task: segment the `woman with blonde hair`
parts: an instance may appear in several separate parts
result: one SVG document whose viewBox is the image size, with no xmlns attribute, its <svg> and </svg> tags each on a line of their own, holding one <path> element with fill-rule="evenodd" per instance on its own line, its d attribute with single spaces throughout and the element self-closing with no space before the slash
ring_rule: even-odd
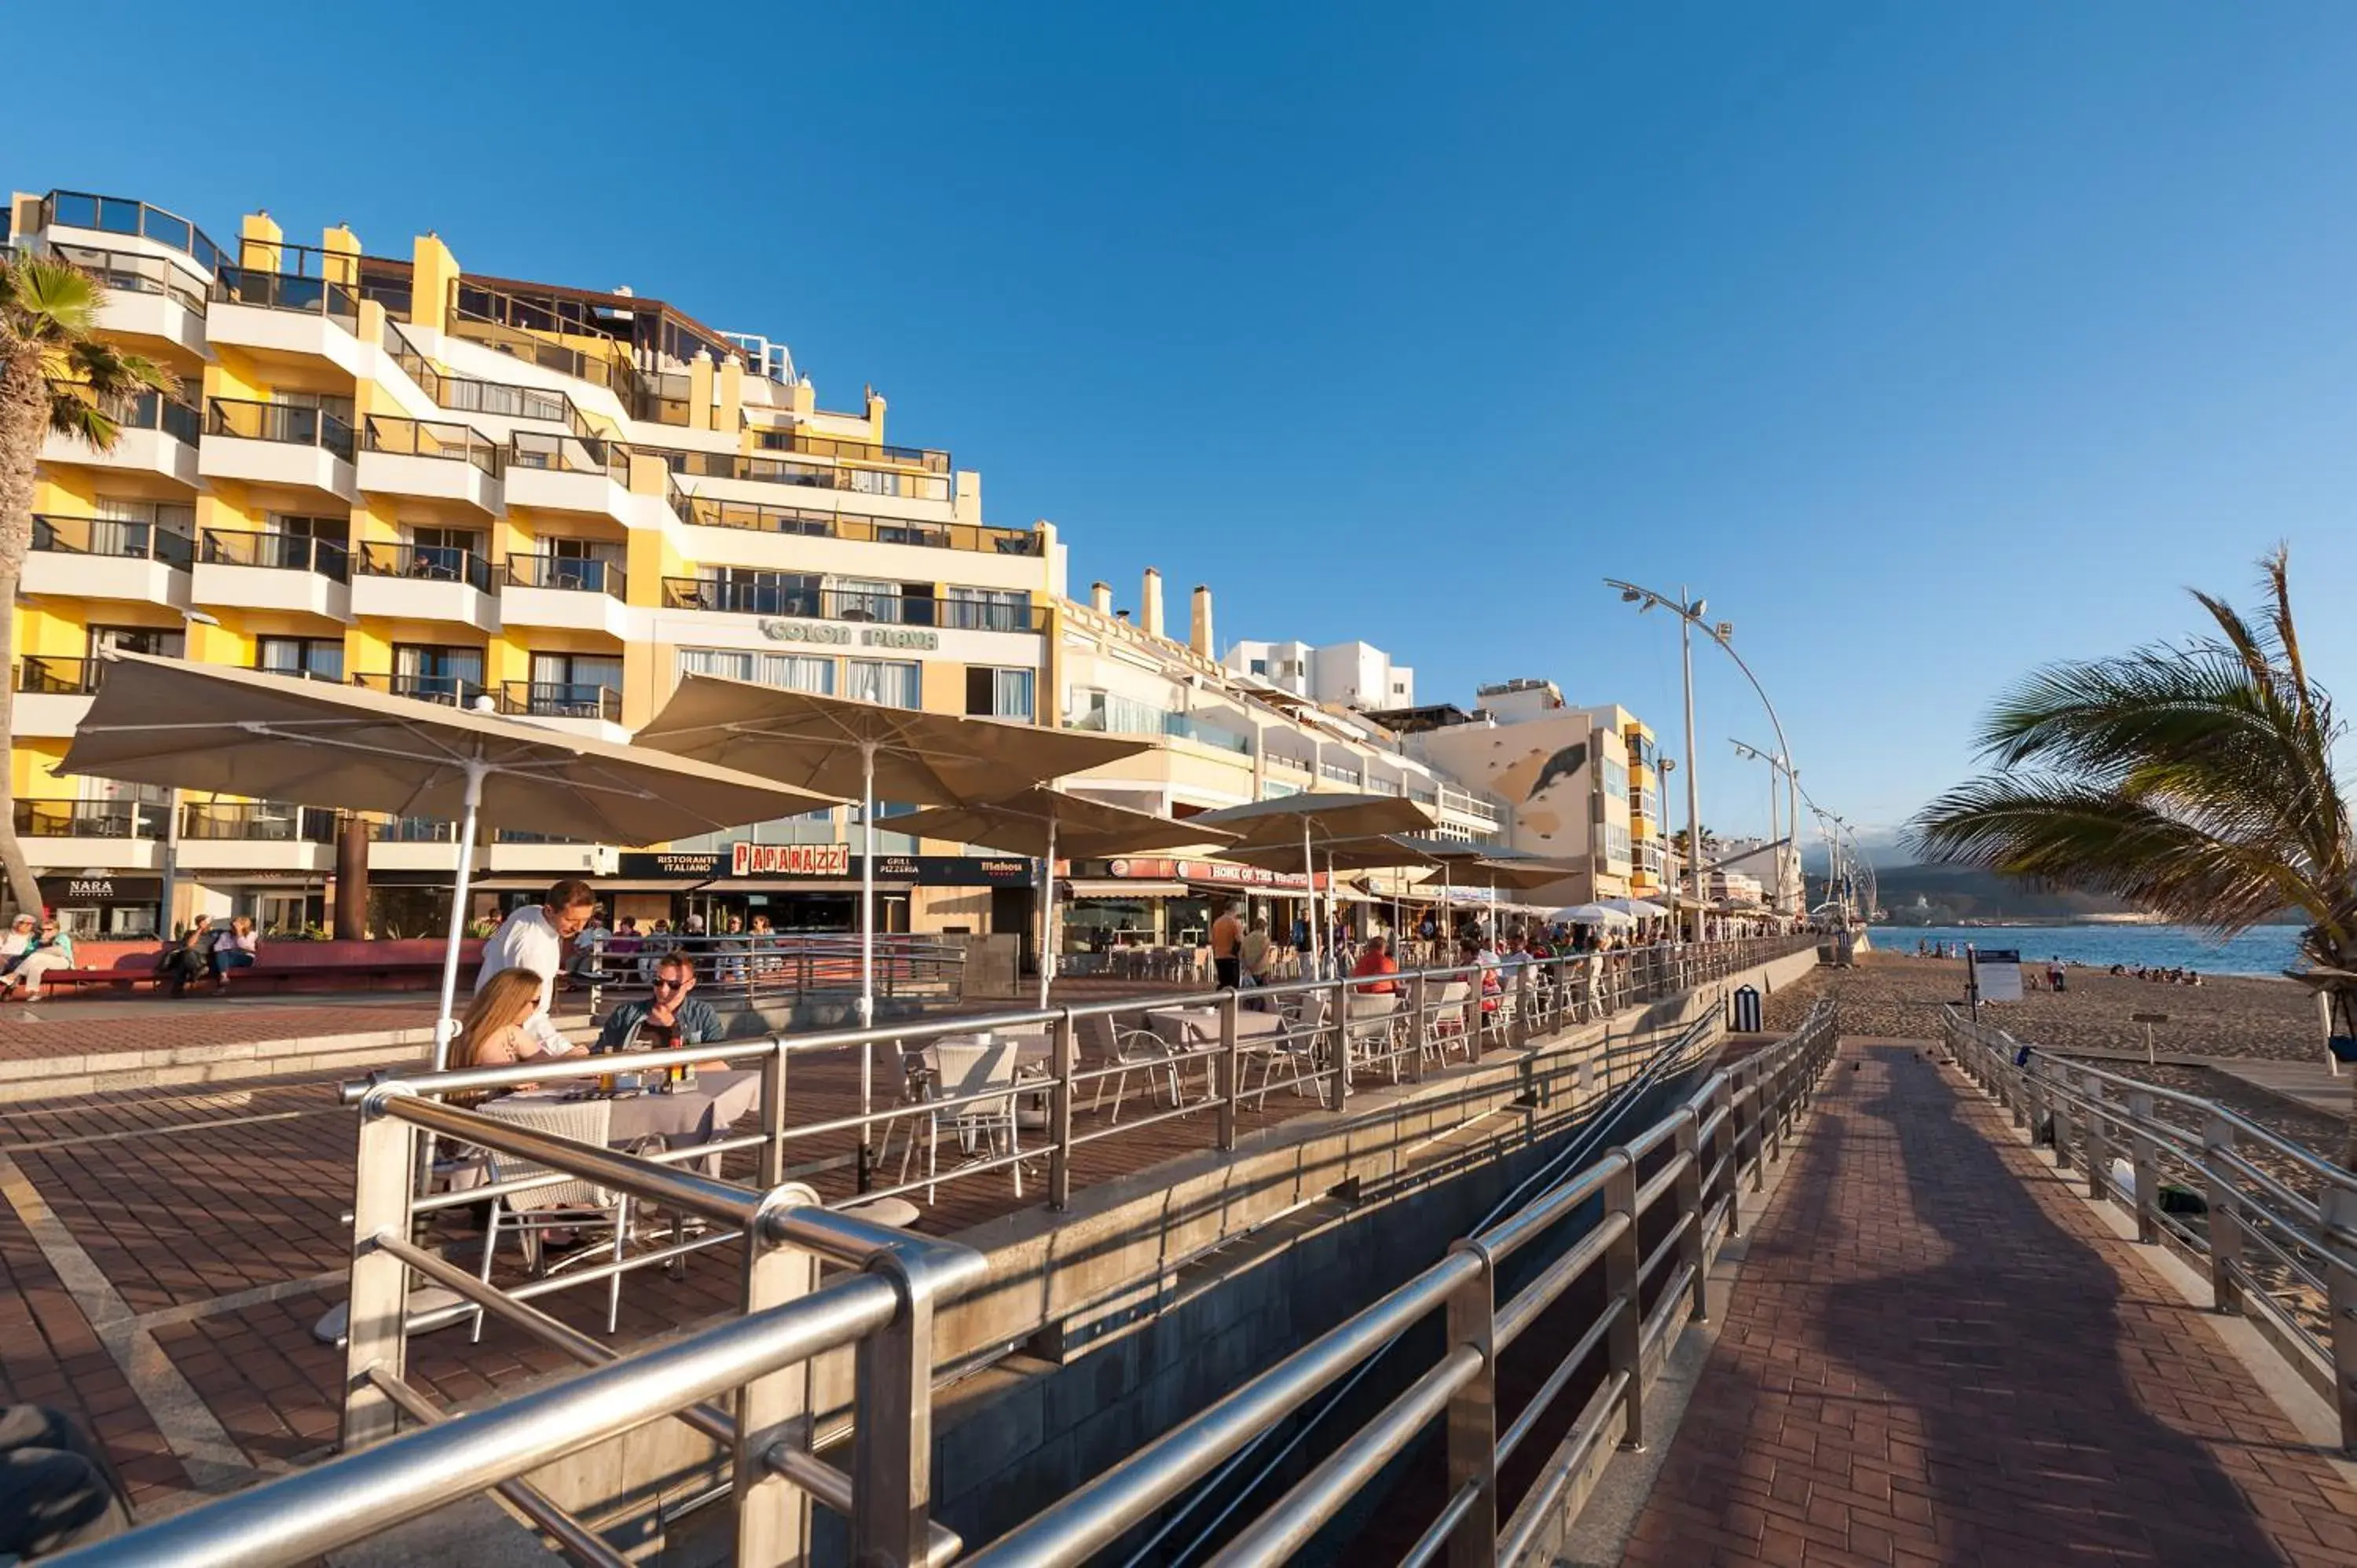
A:
<svg viewBox="0 0 2357 1568">
<path fill-rule="evenodd" d="M 451 1069 L 504 1065 L 538 1059 L 547 1054 L 524 1025 L 539 1007 L 541 977 L 529 970 L 511 969 L 495 973 L 474 995 L 451 1042 L 447 1063 Z M 452 1103 L 476 1104 L 489 1094 L 450 1095 Z"/>
</svg>

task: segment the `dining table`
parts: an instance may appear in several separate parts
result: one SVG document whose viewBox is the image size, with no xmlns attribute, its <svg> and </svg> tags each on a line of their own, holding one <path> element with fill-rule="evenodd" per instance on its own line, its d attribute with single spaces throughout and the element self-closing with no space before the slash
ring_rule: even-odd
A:
<svg viewBox="0 0 2357 1568">
<path fill-rule="evenodd" d="M 609 1144 L 625 1148 L 659 1136 L 671 1150 L 726 1138 L 736 1122 L 759 1107 L 761 1076 L 758 1070 L 706 1070 L 680 1084 L 661 1083 L 632 1089 L 633 1080 L 654 1078 L 653 1072 L 633 1072 L 625 1065 L 632 1053 L 615 1053 L 582 1058 L 581 1071 L 617 1075 L 623 1087 L 610 1097 Z M 514 1103 L 563 1101 L 583 1093 L 578 1082 L 567 1087 L 548 1087 L 522 1091 L 508 1098 Z M 695 1162 L 711 1176 L 720 1176 L 720 1155 Z"/>
<path fill-rule="evenodd" d="M 1144 1015 L 1148 1028 L 1169 1047 L 1176 1057 L 1200 1058 L 1204 1068 L 1207 1096 L 1217 1096 L 1216 1051 L 1222 1042 L 1222 1008 L 1215 1006 L 1174 1006 L 1146 1010 Z M 1237 1027 L 1240 1046 L 1246 1050 L 1254 1049 L 1254 1042 L 1272 1039 L 1284 1034 L 1288 1026 L 1282 1015 L 1238 1010 Z"/>
</svg>

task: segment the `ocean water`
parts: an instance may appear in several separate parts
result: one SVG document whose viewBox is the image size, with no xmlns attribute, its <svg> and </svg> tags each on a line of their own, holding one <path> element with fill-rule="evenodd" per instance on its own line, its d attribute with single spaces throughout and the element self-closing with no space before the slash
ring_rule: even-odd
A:
<svg viewBox="0 0 2357 1568">
<path fill-rule="evenodd" d="M 1980 950 L 2018 948 L 2024 961 L 2043 962 L 2059 956 L 2066 961 L 2108 969 L 2112 964 L 2196 970 L 2204 973 L 2279 975 L 2284 970 L 2300 966 L 2297 946 L 2300 927 L 2266 925 L 2243 933 L 2222 945 L 2199 932 L 2181 927 L 2157 925 L 2007 926 L 1984 927 L 1872 927 L 1875 949 L 1913 955 L 1919 941 L 1975 944 Z"/>
</svg>

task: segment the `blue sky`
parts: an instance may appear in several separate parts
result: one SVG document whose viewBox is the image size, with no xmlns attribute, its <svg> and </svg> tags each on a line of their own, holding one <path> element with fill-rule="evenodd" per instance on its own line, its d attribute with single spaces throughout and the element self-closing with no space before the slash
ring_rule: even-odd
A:
<svg viewBox="0 0 2357 1568">
<path fill-rule="evenodd" d="M 2030 665 L 2192 628 L 2183 585 L 2246 591 L 2263 549 L 2290 541 L 2317 670 L 2349 691 L 2357 627 L 2330 612 L 2357 560 L 2352 186 L 2357 6 L 1987 3 L 1967 5 L 899 6 L 732 15 L 619 6 L 326 8 L 257 31 L 177 4 L 12 17 L 19 57 L 92 55 L 91 68 L 18 72 L 0 165 L 14 186 L 139 195 L 226 233 L 254 205 L 299 231 L 346 220 L 379 252 L 434 227 L 473 270 L 651 292 L 716 323 L 782 336 L 834 407 L 872 381 L 892 400 L 893 435 L 981 468 L 992 521 L 1057 521 L 1071 545 L 1074 590 L 1102 575 L 1133 604 L 1140 567 L 1214 586 L 1222 637 L 1367 638 L 1417 665 L 1421 697 L 1466 701 L 1476 682 L 1533 673 L 1641 712 L 1678 747 L 1675 638 L 1601 588 L 1604 575 L 1706 591 L 1778 701 L 1811 792 L 1866 824 L 1894 824 L 1968 768 L 1972 720 L 1991 693 Z M 1762 825 L 1767 778 L 1725 742 L 1770 738 L 1749 688 L 1711 650 L 1698 650 L 1705 820 L 1726 829 Z"/>
</svg>

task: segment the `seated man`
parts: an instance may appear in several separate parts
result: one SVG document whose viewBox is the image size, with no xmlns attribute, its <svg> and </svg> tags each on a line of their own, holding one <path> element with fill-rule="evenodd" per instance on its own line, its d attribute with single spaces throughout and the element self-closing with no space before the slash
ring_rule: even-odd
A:
<svg viewBox="0 0 2357 1568">
<path fill-rule="evenodd" d="M 659 961 L 651 998 L 619 1004 L 604 1022 L 596 1048 L 600 1051 L 673 1048 L 679 1046 L 708 1044 L 721 1039 L 725 1031 L 719 1016 L 710 1005 L 692 996 L 697 979 L 693 957 L 682 950 L 667 953 Z"/>
<path fill-rule="evenodd" d="M 1390 955 L 1388 938 L 1379 935 L 1370 938 L 1361 950 L 1351 970 L 1352 978 L 1377 977 L 1352 988 L 1355 992 L 1367 994 L 1396 994 L 1397 982 L 1388 977 L 1397 975 L 1398 964 Z"/>
</svg>

